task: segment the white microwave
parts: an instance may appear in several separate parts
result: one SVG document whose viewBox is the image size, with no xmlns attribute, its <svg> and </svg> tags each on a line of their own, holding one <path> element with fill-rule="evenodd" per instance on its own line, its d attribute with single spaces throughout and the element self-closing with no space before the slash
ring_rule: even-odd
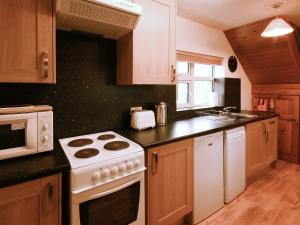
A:
<svg viewBox="0 0 300 225">
<path fill-rule="evenodd" d="M 53 116 L 52 107 L 48 106 L 31 106 L 27 107 L 0 108 L 0 160 L 10 158 L 31 154 L 47 151 L 53 150 Z"/>
</svg>

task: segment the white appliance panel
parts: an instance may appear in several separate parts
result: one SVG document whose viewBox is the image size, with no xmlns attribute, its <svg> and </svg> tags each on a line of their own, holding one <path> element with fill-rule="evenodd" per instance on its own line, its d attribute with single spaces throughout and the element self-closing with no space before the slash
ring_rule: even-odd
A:
<svg viewBox="0 0 300 225">
<path fill-rule="evenodd" d="M 231 130 L 225 131 L 225 137 L 224 160 L 224 175 L 225 203 L 229 203 L 241 193 L 245 190 L 246 184 L 246 170 L 245 172 L 246 164 L 246 144 L 245 140 L 246 136 L 244 127 L 240 127 Z"/>
<path fill-rule="evenodd" d="M 224 192 L 223 169 L 223 132 L 219 132 L 214 134 L 200 137 L 194 139 L 194 207 L 194 222 L 195 224 L 201 221 L 209 216 L 219 209 L 224 206 Z"/>
</svg>

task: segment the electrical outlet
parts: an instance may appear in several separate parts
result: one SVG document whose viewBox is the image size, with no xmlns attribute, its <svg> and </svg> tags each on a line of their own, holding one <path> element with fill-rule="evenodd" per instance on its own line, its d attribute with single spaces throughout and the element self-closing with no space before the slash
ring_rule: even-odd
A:
<svg viewBox="0 0 300 225">
<path fill-rule="evenodd" d="M 131 107 L 130 110 L 130 114 L 131 116 L 133 112 L 136 111 L 141 111 L 142 109 L 142 107 L 141 106 L 137 106 L 135 107 Z"/>
</svg>

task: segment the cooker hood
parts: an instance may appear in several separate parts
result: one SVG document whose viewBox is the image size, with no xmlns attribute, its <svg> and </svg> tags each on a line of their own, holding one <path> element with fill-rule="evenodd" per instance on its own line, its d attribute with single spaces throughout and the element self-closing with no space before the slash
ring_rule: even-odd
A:
<svg viewBox="0 0 300 225">
<path fill-rule="evenodd" d="M 58 0 L 56 8 L 57 18 L 57 28 L 64 30 L 74 30 L 103 35 L 105 38 L 118 39 L 131 31 L 135 29 L 142 11 L 141 6 L 125 0 Z"/>
</svg>

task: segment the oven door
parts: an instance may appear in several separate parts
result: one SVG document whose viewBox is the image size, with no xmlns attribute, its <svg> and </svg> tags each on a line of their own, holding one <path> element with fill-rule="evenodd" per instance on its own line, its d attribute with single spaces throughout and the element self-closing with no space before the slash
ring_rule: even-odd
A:
<svg viewBox="0 0 300 225">
<path fill-rule="evenodd" d="M 144 173 L 138 173 L 104 185 L 87 190 L 78 194 L 72 194 L 72 225 L 129 225 L 145 225 L 144 177 Z"/>
<path fill-rule="evenodd" d="M 15 157 L 23 155 L 30 154 L 37 152 L 37 113 L 27 113 L 23 114 L 18 114 L 0 115 L 0 159 L 3 159 Z"/>
</svg>

